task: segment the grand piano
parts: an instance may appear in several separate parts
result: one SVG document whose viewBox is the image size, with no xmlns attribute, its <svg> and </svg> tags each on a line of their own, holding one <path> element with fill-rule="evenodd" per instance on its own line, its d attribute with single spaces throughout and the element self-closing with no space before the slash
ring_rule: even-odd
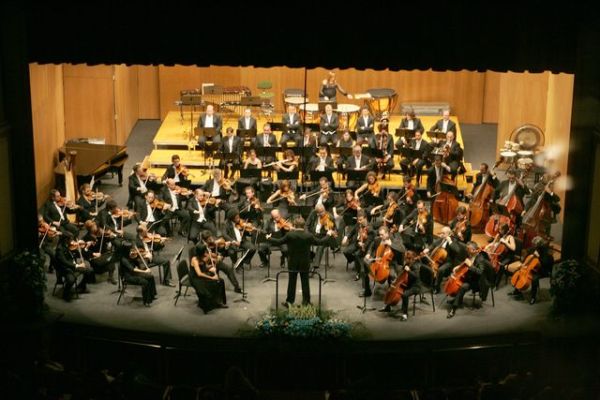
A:
<svg viewBox="0 0 600 400">
<path fill-rule="evenodd" d="M 64 182 L 64 175 L 65 171 L 62 162 L 72 151 L 76 152 L 75 163 L 75 170 L 78 185 L 91 181 L 93 176 L 96 182 L 106 173 L 117 173 L 119 186 L 122 186 L 123 176 L 122 172 L 124 165 L 128 158 L 127 150 L 127 146 L 89 143 L 88 141 L 77 140 L 68 142 L 58 150 L 59 163 L 55 169 L 55 173 L 58 181 Z"/>
</svg>

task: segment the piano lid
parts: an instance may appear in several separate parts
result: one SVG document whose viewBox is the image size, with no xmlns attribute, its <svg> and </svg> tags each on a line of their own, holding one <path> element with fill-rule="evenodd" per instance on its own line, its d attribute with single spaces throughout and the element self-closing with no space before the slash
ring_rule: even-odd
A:
<svg viewBox="0 0 600 400">
<path fill-rule="evenodd" d="M 77 151 L 75 166 L 77 174 L 85 176 L 94 174 L 108 166 L 122 159 L 127 156 L 127 147 L 120 145 L 94 144 L 79 142 L 69 142 L 59 149 L 59 159 L 62 160 L 71 151 Z"/>
</svg>

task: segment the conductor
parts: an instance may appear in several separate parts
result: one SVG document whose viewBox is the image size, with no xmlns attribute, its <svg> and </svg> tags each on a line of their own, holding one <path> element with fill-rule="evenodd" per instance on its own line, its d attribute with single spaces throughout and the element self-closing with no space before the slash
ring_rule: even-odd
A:
<svg viewBox="0 0 600 400">
<path fill-rule="evenodd" d="M 286 301 L 282 305 L 286 308 L 295 301 L 296 284 L 298 272 L 300 275 L 302 290 L 302 304 L 306 305 L 310 303 L 310 289 L 308 276 L 310 264 L 310 246 L 327 244 L 334 232 L 329 230 L 325 237 L 317 239 L 311 233 L 304 231 L 305 221 L 301 216 L 297 216 L 293 221 L 293 229 L 280 238 L 271 238 L 270 234 L 266 235 L 270 243 L 277 245 L 288 244 L 288 260 L 289 278 Z"/>
</svg>

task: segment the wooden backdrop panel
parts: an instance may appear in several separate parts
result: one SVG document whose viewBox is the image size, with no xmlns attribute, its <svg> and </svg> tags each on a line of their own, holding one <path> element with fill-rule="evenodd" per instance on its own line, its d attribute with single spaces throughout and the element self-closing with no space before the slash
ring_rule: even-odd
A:
<svg viewBox="0 0 600 400">
<path fill-rule="evenodd" d="M 65 138 L 65 123 L 63 89 L 63 67 L 59 65 L 45 65 L 31 64 L 29 68 L 30 76 L 30 85 L 34 139 L 35 168 L 38 209 L 47 198 L 49 192 L 54 186 L 54 172 L 56 153 L 56 149 L 63 145 Z"/>
<path fill-rule="evenodd" d="M 160 100 L 159 91 L 158 70 L 158 66 L 143 66 L 137 66 L 138 76 L 138 83 L 139 115 L 139 119 L 160 119 Z"/>
<path fill-rule="evenodd" d="M 502 74 L 494 71 L 485 71 L 485 84 L 483 102 L 483 114 L 482 123 L 498 123 L 499 99 L 499 88 L 500 78 Z"/>
<path fill-rule="evenodd" d="M 66 138 L 92 137 L 105 138 L 107 144 L 117 144 L 114 115 L 115 111 L 114 96 L 114 85 L 113 80 L 114 66 L 93 66 L 64 64 L 64 98 L 65 122 L 65 134 Z"/>
<path fill-rule="evenodd" d="M 132 129 L 138 120 L 139 110 L 138 83 L 138 70 L 137 66 L 116 65 L 115 68 L 115 78 L 114 85 L 116 124 L 116 144 L 124 145 Z"/>
</svg>

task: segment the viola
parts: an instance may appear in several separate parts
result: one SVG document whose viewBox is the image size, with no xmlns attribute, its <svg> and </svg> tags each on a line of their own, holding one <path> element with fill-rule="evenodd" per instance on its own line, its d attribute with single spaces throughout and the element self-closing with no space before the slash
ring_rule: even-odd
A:
<svg viewBox="0 0 600 400">
<path fill-rule="evenodd" d="M 331 219 L 328 213 L 325 212 L 322 216 L 319 217 L 319 224 L 327 230 L 329 231 L 334 229 L 335 228 L 335 224 Z"/>
<path fill-rule="evenodd" d="M 397 305 L 400 301 L 405 290 L 408 286 L 409 282 L 409 271 L 403 271 L 395 280 L 386 293 L 384 297 L 384 304 L 392 306 Z"/>
<path fill-rule="evenodd" d="M 390 263 L 394 256 L 393 252 L 390 246 L 381 243 L 378 247 L 376 251 L 376 256 L 375 261 L 371 263 L 370 268 L 370 273 L 375 281 L 381 284 L 385 282 L 389 278 L 390 268 Z"/>
<path fill-rule="evenodd" d="M 276 224 L 279 230 L 286 230 L 288 231 L 293 229 L 292 223 L 282 218 L 280 218 L 277 222 L 276 220 Z"/>
<path fill-rule="evenodd" d="M 528 289 L 531 285 L 533 278 L 533 273 L 539 270 L 541 263 L 538 257 L 534 252 L 525 258 L 519 269 L 515 272 L 511 278 L 511 283 L 515 289 L 520 290 L 524 290 Z"/>
</svg>

